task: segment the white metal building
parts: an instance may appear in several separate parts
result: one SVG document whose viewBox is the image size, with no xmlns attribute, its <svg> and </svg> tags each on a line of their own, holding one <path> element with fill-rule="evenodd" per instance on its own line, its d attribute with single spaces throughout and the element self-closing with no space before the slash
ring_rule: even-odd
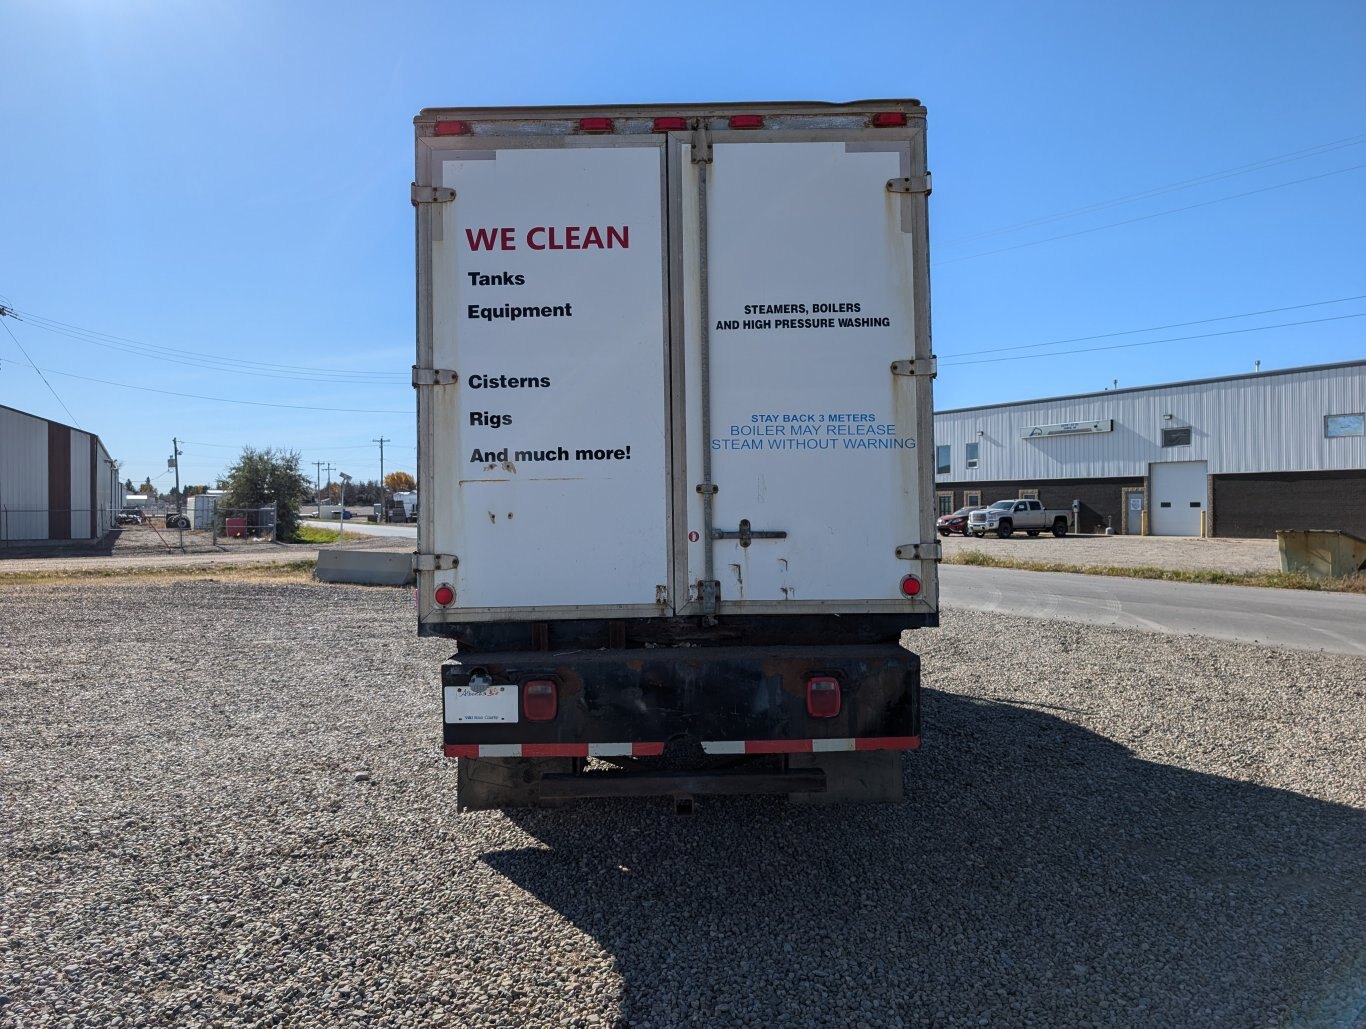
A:
<svg viewBox="0 0 1366 1029">
<path fill-rule="evenodd" d="M 36 541 L 87 541 L 100 539 L 113 528 L 123 489 L 117 478 L 118 469 L 96 435 L 0 405 L 0 546 Z"/>
<path fill-rule="evenodd" d="M 1272 537 L 1277 529 L 1310 528 L 1344 529 L 1366 536 L 1366 360 L 938 412 L 934 419 L 940 511 L 1018 496 L 1037 496 L 1049 507 L 1076 508 L 1080 531 L 1147 532 L 1158 535 Z"/>
</svg>

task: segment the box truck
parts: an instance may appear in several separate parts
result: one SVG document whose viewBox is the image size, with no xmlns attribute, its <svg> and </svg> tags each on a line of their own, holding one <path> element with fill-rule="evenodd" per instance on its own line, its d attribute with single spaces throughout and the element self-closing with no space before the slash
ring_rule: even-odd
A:
<svg viewBox="0 0 1366 1029">
<path fill-rule="evenodd" d="M 687 812 L 698 794 L 775 793 L 806 802 L 900 798 L 904 754 L 920 744 L 920 664 L 902 634 L 939 623 L 934 513 L 925 110 L 915 99 L 859 102 L 426 109 L 415 118 L 417 321 L 418 480 L 417 631 L 453 640 L 456 653 L 441 666 L 444 754 L 455 759 L 460 809 L 556 804 L 575 798 L 663 795 Z"/>
</svg>

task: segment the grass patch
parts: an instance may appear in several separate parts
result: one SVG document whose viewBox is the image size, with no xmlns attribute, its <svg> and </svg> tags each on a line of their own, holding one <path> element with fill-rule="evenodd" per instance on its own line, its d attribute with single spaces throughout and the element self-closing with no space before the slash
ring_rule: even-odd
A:
<svg viewBox="0 0 1366 1029">
<path fill-rule="evenodd" d="M 293 541 L 294 543 L 321 544 L 337 542 L 340 538 L 340 531 L 304 525 L 300 525 L 296 530 Z"/>
<path fill-rule="evenodd" d="M 0 587 L 14 585 L 57 584 L 76 582 L 91 584 L 117 584 L 125 580 L 164 582 L 213 579 L 259 582 L 312 582 L 316 561 L 311 558 L 285 561 L 262 561 L 235 563 L 191 564 L 183 566 L 79 568 L 20 572 L 0 572 Z"/>
<path fill-rule="evenodd" d="M 1046 572 L 1057 572 L 1197 583 L 1238 585 L 1259 587 L 1366 594 L 1366 576 L 1358 575 L 1334 579 L 1314 579 L 1302 573 L 1268 572 L 1227 572 L 1206 569 L 1184 570 L 1141 566 L 1083 565 L 1002 557 L 971 549 L 943 559 L 944 563 L 985 567 Z"/>
</svg>

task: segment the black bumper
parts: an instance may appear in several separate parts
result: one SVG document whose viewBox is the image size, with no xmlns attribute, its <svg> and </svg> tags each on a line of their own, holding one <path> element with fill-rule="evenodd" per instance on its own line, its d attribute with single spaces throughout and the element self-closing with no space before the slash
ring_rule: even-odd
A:
<svg viewBox="0 0 1366 1029">
<path fill-rule="evenodd" d="M 496 723 L 444 721 L 444 742 L 448 756 L 579 757 L 608 755 L 794 753 L 828 750 L 912 749 L 920 734 L 920 665 L 918 656 L 895 644 L 826 646 L 696 647 L 558 652 L 515 652 L 452 658 L 442 665 L 442 685 L 449 691 L 494 684 L 517 691 L 516 720 Z M 557 685 L 557 712 L 551 721 L 529 721 L 520 697 L 523 682 L 548 679 Z M 807 681 L 818 676 L 834 677 L 840 684 L 840 710 L 834 717 L 813 718 L 807 710 Z"/>
</svg>

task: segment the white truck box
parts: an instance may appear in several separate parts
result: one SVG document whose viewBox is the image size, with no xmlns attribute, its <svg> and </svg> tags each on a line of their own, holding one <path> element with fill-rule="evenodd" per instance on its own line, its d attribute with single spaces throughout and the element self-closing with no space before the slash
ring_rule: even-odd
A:
<svg viewBox="0 0 1366 1029">
<path fill-rule="evenodd" d="M 418 631 L 458 639 L 463 660 L 445 669 L 447 752 L 470 758 L 503 755 L 532 741 L 524 702 L 493 701 L 469 681 L 468 655 L 549 652 L 569 647 L 826 646 L 896 643 L 903 628 L 937 624 L 939 547 L 934 530 L 932 420 L 924 110 L 915 100 L 846 104 L 806 103 L 629 107 L 425 110 L 415 119 L 418 282 L 418 475 L 426 499 L 418 514 Z M 556 745 L 578 746 L 601 725 L 555 726 Z M 810 750 L 808 726 L 793 739 Z"/>
</svg>

